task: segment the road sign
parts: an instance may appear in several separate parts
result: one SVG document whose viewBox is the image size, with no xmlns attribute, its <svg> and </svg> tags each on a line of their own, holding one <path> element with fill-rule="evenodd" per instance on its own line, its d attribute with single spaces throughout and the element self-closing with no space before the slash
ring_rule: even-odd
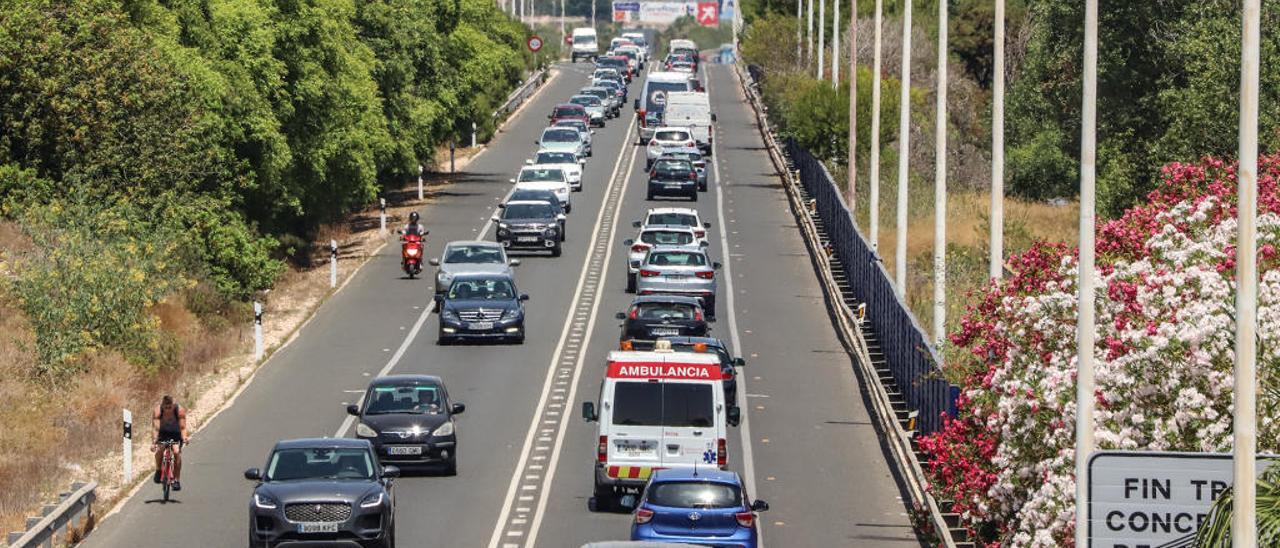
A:
<svg viewBox="0 0 1280 548">
<path fill-rule="evenodd" d="M 719 22 L 719 3 L 715 0 L 710 1 L 700 1 L 697 5 L 697 19 L 698 23 L 704 26 L 718 26 Z"/>
<path fill-rule="evenodd" d="M 613 1 L 613 11 L 634 12 L 638 13 L 640 10 L 640 2 L 636 1 Z"/>
<path fill-rule="evenodd" d="M 536 53 L 542 48 L 543 44 L 542 39 L 535 35 L 528 38 L 527 43 L 529 50 Z"/>
<path fill-rule="evenodd" d="M 1089 460 L 1088 510 L 1089 544 L 1092 548 L 1173 548 L 1192 547 L 1199 524 L 1206 519 L 1213 503 L 1233 482 L 1231 454 L 1154 452 L 1097 452 Z M 1259 473 L 1265 470 L 1267 464 L 1275 462 L 1275 457 L 1260 459 Z"/>
</svg>

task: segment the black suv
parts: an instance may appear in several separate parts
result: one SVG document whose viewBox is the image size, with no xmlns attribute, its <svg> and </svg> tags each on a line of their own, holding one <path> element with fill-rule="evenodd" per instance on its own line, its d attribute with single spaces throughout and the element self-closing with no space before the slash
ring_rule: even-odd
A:
<svg viewBox="0 0 1280 548">
<path fill-rule="evenodd" d="M 737 392 L 735 367 L 742 367 L 746 365 L 744 358 L 732 356 L 724 342 L 719 339 L 711 337 L 678 336 L 674 337 L 663 337 L 659 339 L 670 342 L 673 350 L 683 352 L 715 352 L 720 360 L 726 400 L 730 406 L 737 406 Z"/>
<path fill-rule="evenodd" d="M 278 442 L 272 450 L 264 469 L 252 468 L 244 472 L 244 478 L 257 482 L 249 503 L 249 545 L 270 547 L 282 544 L 322 542 L 338 542 L 351 546 L 387 548 L 394 546 L 395 516 L 392 480 L 400 475 L 398 467 L 381 465 L 368 440 L 335 438 L 287 440 Z"/>
<path fill-rule="evenodd" d="M 457 475 L 457 440 L 454 417 L 464 412 L 466 408 L 462 402 L 451 402 L 447 391 L 440 377 L 425 375 L 394 375 L 377 378 L 370 383 L 360 405 L 349 405 L 346 412 L 358 418 L 356 425 L 356 436 L 371 442 L 380 461 L 384 463 L 394 463 L 403 469 L 410 467 L 438 468 L 448 475 Z"/>
<path fill-rule="evenodd" d="M 503 205 L 501 215 L 492 218 L 497 224 L 496 238 L 506 249 L 549 250 L 553 257 L 559 257 L 562 252 L 563 233 L 560 228 L 565 215 L 556 213 L 556 209 L 543 201 L 508 201 Z"/>
<path fill-rule="evenodd" d="M 698 198 L 699 177 L 693 163 L 686 159 L 666 158 L 660 158 L 655 161 L 650 170 L 647 188 L 647 199 L 652 200 L 656 195 L 677 196 L 685 196 L 696 202 Z"/>
<path fill-rule="evenodd" d="M 631 341 L 632 347 L 637 349 L 641 346 L 651 347 L 654 340 L 665 337 L 684 336 L 705 336 L 710 330 L 699 298 L 668 295 L 639 296 L 634 299 L 627 312 L 619 312 L 616 317 L 623 321 L 621 328 L 620 341 Z"/>
<path fill-rule="evenodd" d="M 540 201 L 548 203 L 554 211 L 559 222 L 561 243 L 567 241 L 566 221 L 568 212 L 564 210 L 563 205 L 552 191 L 548 190 L 530 189 L 516 189 L 507 198 L 508 202 L 527 201 Z M 499 204 L 499 208 L 505 208 L 506 204 Z"/>
<path fill-rule="evenodd" d="M 443 345 L 459 339 L 509 340 L 519 344 L 524 342 L 525 334 L 523 302 L 528 300 L 528 295 L 517 293 L 514 281 L 509 274 L 459 274 L 453 280 L 448 291 L 435 296 L 440 317 L 439 324 L 438 343 Z"/>
</svg>

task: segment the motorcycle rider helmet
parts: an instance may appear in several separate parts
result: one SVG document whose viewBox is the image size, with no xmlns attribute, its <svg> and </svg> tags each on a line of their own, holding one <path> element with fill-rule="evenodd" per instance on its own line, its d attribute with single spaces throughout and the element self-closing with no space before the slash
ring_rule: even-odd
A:
<svg viewBox="0 0 1280 548">
<path fill-rule="evenodd" d="M 416 223 L 418 222 L 420 217 L 418 212 L 414 211 L 416 212 L 411 212 L 409 215 L 409 222 L 412 223 Z"/>
</svg>

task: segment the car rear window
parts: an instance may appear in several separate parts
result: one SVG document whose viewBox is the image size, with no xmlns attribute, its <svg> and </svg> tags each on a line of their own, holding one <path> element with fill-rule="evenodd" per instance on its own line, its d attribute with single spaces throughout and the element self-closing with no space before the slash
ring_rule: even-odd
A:
<svg viewBox="0 0 1280 548">
<path fill-rule="evenodd" d="M 569 164 L 576 163 L 577 159 L 573 153 L 565 152 L 541 152 L 536 155 L 535 164 Z"/>
<path fill-rule="evenodd" d="M 681 508 L 696 508 L 709 509 L 734 508 L 742 506 L 742 497 L 740 489 L 736 486 L 728 484 L 707 482 L 664 482 L 650 485 L 646 494 L 646 500 L 652 505 Z"/>
<path fill-rule="evenodd" d="M 692 243 L 694 238 L 692 233 L 680 231 L 646 231 L 641 234 L 641 241 L 651 245 L 687 245 Z"/>
<path fill-rule="evenodd" d="M 711 383 L 659 383 L 626 381 L 615 383 L 612 424 L 617 425 L 685 427 L 711 427 L 714 423 L 714 401 Z"/>
<path fill-rule="evenodd" d="M 503 253 L 501 249 L 495 246 L 469 245 L 459 245 L 457 246 L 450 246 L 445 253 L 444 262 L 450 264 L 460 263 L 469 264 L 476 264 L 503 263 Z"/>
<path fill-rule="evenodd" d="M 575 129 L 570 128 L 568 129 L 553 129 L 545 130 L 542 136 L 542 142 L 571 142 L 578 141 L 580 137 L 579 132 Z"/>
<path fill-rule="evenodd" d="M 692 320 L 695 316 L 695 307 L 689 304 L 683 303 L 673 303 L 649 302 L 647 303 L 640 303 L 635 306 L 635 313 L 639 319 L 648 320 L 670 320 L 674 321 L 685 320 Z"/>
<path fill-rule="evenodd" d="M 668 173 L 686 173 L 693 169 L 692 165 L 688 160 L 672 159 L 660 159 L 653 164 L 656 171 Z"/>
<path fill-rule="evenodd" d="M 545 169 L 525 169 L 520 172 L 518 181 L 523 182 L 565 181 L 563 170 L 556 168 L 547 168 Z"/>
<path fill-rule="evenodd" d="M 690 138 L 689 133 L 685 131 L 657 131 L 654 138 L 659 141 L 684 141 Z"/>
<path fill-rule="evenodd" d="M 651 253 L 647 261 L 648 265 L 659 266 L 706 266 L 706 256 L 700 253 L 668 251 Z"/>
<path fill-rule="evenodd" d="M 594 106 L 600 104 L 600 98 L 593 96 L 576 96 L 570 99 L 572 103 L 585 106 Z"/>
<path fill-rule="evenodd" d="M 584 112 L 581 106 L 570 107 L 564 106 L 566 107 L 558 107 L 554 109 L 553 114 L 554 117 L 566 117 L 581 116 Z"/>
<path fill-rule="evenodd" d="M 649 216 L 646 224 L 661 225 L 692 226 L 696 226 L 696 219 L 693 215 L 682 213 L 654 213 Z"/>
</svg>

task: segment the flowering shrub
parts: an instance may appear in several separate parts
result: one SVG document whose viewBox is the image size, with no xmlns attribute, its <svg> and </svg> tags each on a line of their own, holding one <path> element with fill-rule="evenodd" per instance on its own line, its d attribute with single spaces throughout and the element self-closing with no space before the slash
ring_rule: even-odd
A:
<svg viewBox="0 0 1280 548">
<path fill-rule="evenodd" d="M 1235 166 L 1213 158 L 1197 164 L 1170 164 L 1163 169 L 1161 187 L 1149 195 L 1149 202 L 1102 226 L 1098 233 L 1096 364 L 1096 438 L 1099 449 L 1142 450 L 1229 451 L 1231 447 L 1231 403 L 1234 327 L 1236 208 Z M 1069 546 L 1074 533 L 1074 444 L 1076 352 L 1075 348 L 1077 252 L 1060 245 L 1039 244 L 1011 259 L 1014 275 L 987 288 L 950 340 L 968 352 L 947 367 L 959 369 L 961 391 L 958 416 L 946 420 L 943 430 L 923 440 L 936 497 L 953 500 L 970 528 L 985 542 L 1007 546 Z M 1280 155 L 1260 158 L 1258 238 L 1259 254 L 1259 378 L 1269 386 L 1280 380 L 1280 268 L 1275 251 L 1280 242 Z M 1273 391 L 1263 391 L 1259 401 L 1259 450 L 1280 450 L 1280 402 Z"/>
</svg>

